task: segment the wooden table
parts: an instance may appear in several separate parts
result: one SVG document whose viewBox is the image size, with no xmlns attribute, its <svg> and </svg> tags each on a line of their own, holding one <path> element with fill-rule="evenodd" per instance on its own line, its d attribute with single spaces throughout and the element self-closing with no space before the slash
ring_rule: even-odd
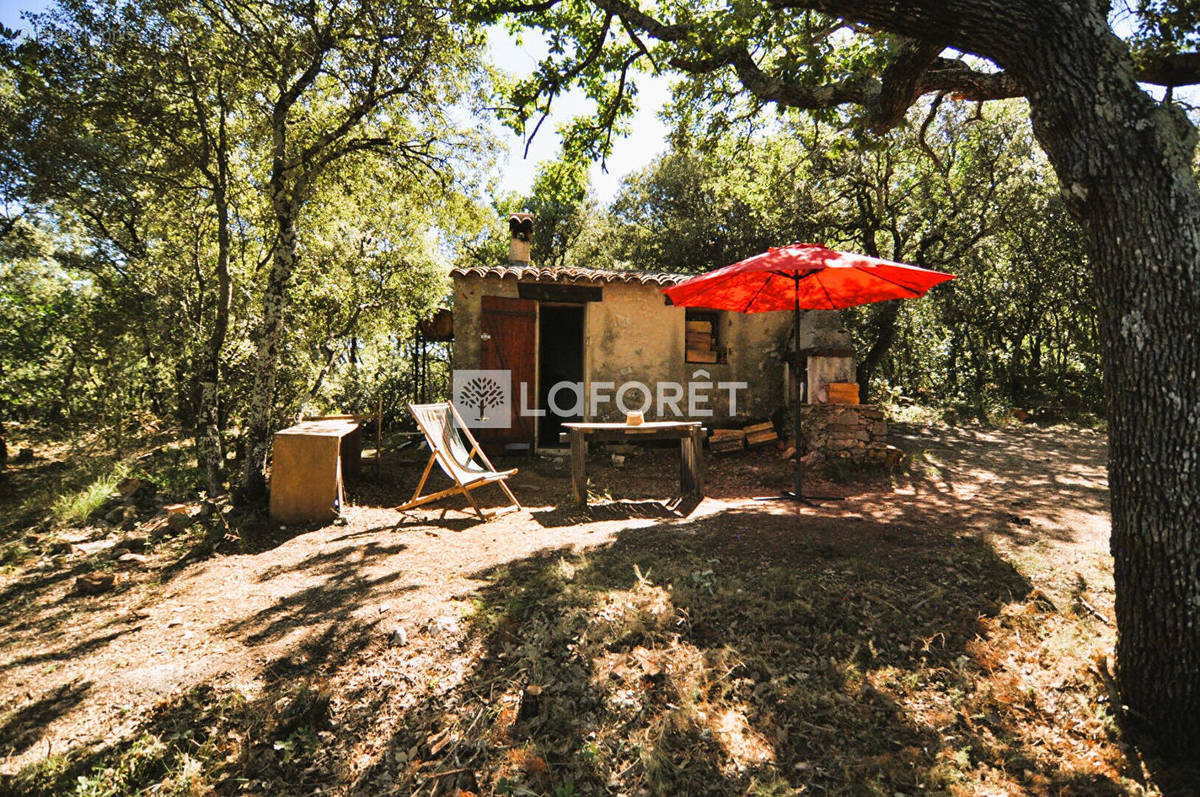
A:
<svg viewBox="0 0 1200 797">
<path fill-rule="evenodd" d="M 652 440 L 679 439 L 681 444 L 680 490 L 682 495 L 703 496 L 703 428 L 701 422 L 658 421 L 633 426 L 622 423 L 565 423 L 561 425 L 569 431 L 560 433 L 560 442 L 570 442 L 573 497 L 577 503 L 587 505 L 587 479 L 586 462 L 588 441 L 603 442 L 638 442 Z"/>
<path fill-rule="evenodd" d="M 344 505 L 344 479 L 357 477 L 360 469 L 361 431 L 359 422 L 349 419 L 327 419 L 307 421 L 277 432 L 275 436 L 270 484 L 270 516 L 273 521 L 287 524 L 332 520 Z"/>
</svg>

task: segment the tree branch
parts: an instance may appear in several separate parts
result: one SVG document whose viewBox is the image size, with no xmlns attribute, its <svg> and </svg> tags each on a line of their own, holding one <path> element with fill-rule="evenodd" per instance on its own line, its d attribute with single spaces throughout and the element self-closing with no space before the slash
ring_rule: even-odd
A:
<svg viewBox="0 0 1200 797">
<path fill-rule="evenodd" d="M 923 92 L 920 85 L 922 79 L 944 48 L 941 44 L 908 40 L 901 43 L 895 56 L 882 73 L 878 97 L 871 111 L 873 127 L 884 130 L 892 128 L 902 120 L 906 112 Z"/>
<path fill-rule="evenodd" d="M 926 136 L 929 128 L 936 117 L 938 111 L 945 97 L 945 92 L 937 94 L 930 107 L 925 119 L 920 128 L 917 139 L 920 146 L 933 162 L 939 173 L 945 174 L 946 170 L 941 160 L 927 141 Z"/>
<path fill-rule="evenodd" d="M 701 58 L 674 57 L 669 62 L 675 68 L 699 74 L 732 65 L 743 86 L 758 99 L 785 106 L 809 110 L 827 109 L 846 104 L 855 104 L 868 108 L 874 129 L 881 132 L 894 127 L 918 97 L 931 93 L 949 93 L 957 99 L 982 101 L 1021 96 L 1022 92 L 1016 82 L 1004 72 L 990 73 L 975 71 L 961 62 L 937 57 L 942 49 L 940 45 L 909 41 L 902 45 L 896 57 L 885 69 L 881 78 L 862 76 L 817 86 L 805 85 L 769 74 L 761 69 L 744 46 L 730 46 Z"/>
<path fill-rule="evenodd" d="M 1170 87 L 1200 84 L 1200 53 L 1175 53 L 1148 58 L 1143 61 L 1137 75 L 1139 81 L 1156 85 Z"/>
<path fill-rule="evenodd" d="M 1024 92 L 1015 79 L 1005 72 L 982 72 L 972 69 L 961 61 L 942 58 L 937 58 L 930 69 L 922 74 L 918 83 L 916 96 L 932 93 L 946 92 L 958 100 L 981 102 L 1023 96 Z"/>
<path fill-rule="evenodd" d="M 732 44 L 717 48 L 694 44 L 694 54 L 677 54 L 668 60 L 671 67 L 696 74 L 703 74 L 728 66 L 734 69 L 743 86 L 759 100 L 807 110 L 827 109 L 846 104 L 866 106 L 876 130 L 888 130 L 900 121 L 909 107 L 923 94 L 946 92 L 957 99 L 988 100 L 1019 96 L 1022 92 L 1013 79 L 1004 73 L 978 72 L 961 62 L 937 57 L 945 46 L 928 40 L 915 38 L 903 43 L 880 77 L 856 76 L 823 85 L 809 85 L 768 73 L 760 67 L 744 44 Z M 690 44 L 700 38 L 698 29 L 691 25 L 665 23 L 623 0 L 592 0 L 597 7 L 618 18 L 627 31 L 640 30 L 663 43 Z M 827 13 L 839 14 L 839 5 L 859 5 L 854 3 L 801 3 L 807 6 L 828 5 Z"/>
<path fill-rule="evenodd" d="M 543 0 L 543 2 L 531 3 L 527 4 L 523 3 L 502 3 L 489 7 L 486 12 L 487 14 L 539 13 L 549 10 L 560 3 L 562 0 Z"/>
</svg>

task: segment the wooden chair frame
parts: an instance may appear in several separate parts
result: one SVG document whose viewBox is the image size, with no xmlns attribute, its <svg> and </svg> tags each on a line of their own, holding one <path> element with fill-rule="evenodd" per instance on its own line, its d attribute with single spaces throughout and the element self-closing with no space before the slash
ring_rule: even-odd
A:
<svg viewBox="0 0 1200 797">
<path fill-rule="evenodd" d="M 481 519 L 485 521 L 489 518 L 472 496 L 471 491 L 488 484 L 496 483 L 512 503 L 510 507 L 519 510 L 522 506 L 506 483 L 506 479 L 516 474 L 519 470 L 498 471 L 488 458 L 451 402 L 424 405 L 408 404 L 431 450 L 431 454 L 411 500 L 396 508 L 401 511 L 413 508 L 458 493 L 464 495 Z M 471 446 L 466 459 L 468 463 L 477 456 L 488 471 L 476 479 L 465 482 L 457 475 L 458 470 L 449 455 L 435 439 L 435 435 L 426 426 L 417 410 L 428 408 L 438 408 L 447 407 Z M 435 463 L 455 482 L 454 486 L 422 496 L 422 491 Z"/>
</svg>

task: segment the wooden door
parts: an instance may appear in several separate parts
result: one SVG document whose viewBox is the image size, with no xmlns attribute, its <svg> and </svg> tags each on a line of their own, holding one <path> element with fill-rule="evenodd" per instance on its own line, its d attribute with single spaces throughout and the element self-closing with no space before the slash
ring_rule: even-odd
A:
<svg viewBox="0 0 1200 797">
<path fill-rule="evenodd" d="M 534 418 L 521 415 L 522 390 L 528 397 L 527 405 L 536 406 L 536 352 L 537 301 L 529 299 L 509 298 L 484 295 L 482 299 L 481 327 L 485 339 L 481 341 L 481 369 L 507 369 L 511 374 L 511 422 L 509 428 L 480 428 L 476 436 L 488 450 L 500 452 L 507 443 L 528 443 L 531 451 L 534 440 Z"/>
</svg>

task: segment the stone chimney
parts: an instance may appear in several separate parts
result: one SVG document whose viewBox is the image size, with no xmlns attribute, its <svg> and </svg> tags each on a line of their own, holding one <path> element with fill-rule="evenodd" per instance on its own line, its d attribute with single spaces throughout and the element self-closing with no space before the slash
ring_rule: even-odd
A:
<svg viewBox="0 0 1200 797">
<path fill-rule="evenodd" d="M 509 263 L 513 265 L 529 265 L 531 261 L 531 241 L 533 229 L 534 215 L 529 213 L 515 213 L 509 216 L 508 223 L 510 234 Z"/>
<path fill-rule="evenodd" d="M 852 337 L 843 324 L 839 313 L 835 311 L 810 310 L 802 314 L 800 322 L 800 347 L 802 353 L 814 350 L 839 350 L 853 354 L 854 350 Z"/>
</svg>

